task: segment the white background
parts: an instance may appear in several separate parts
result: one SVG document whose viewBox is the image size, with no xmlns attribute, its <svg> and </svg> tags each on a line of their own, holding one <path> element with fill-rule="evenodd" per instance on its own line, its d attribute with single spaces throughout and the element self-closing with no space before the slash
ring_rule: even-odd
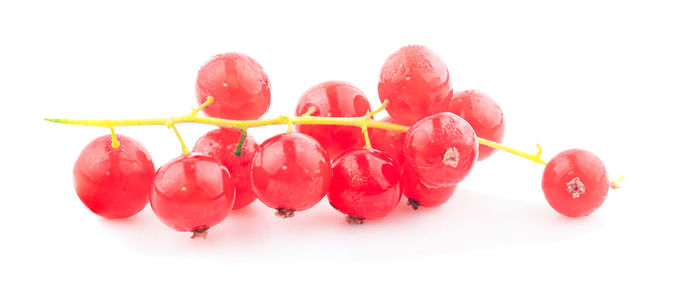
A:
<svg viewBox="0 0 700 291">
<path fill-rule="evenodd" d="M 429 1 L 422 3 L 406 1 L 366 4 L 359 2 L 210 3 L 206 4 L 148 3 L 51 1 L 0 3 L 0 76 L 2 156 L 0 163 L 1 282 L 4 290 L 46 288 L 137 290 L 141 289 L 234 290 L 273 289 L 331 290 L 410 289 L 575 289 L 586 290 L 641 287 L 699 289 L 698 276 L 700 256 L 697 124 L 700 73 L 699 10 L 692 1 L 530 1 L 478 3 Z M 72 188 L 72 166 L 82 147 L 95 137 L 109 133 L 104 129 L 44 123 L 43 117 L 92 118 L 132 118 L 186 114 L 195 103 L 194 83 L 198 67 L 216 53 L 242 52 L 260 61 L 272 83 L 272 105 L 266 117 L 292 113 L 299 95 L 314 84 L 333 79 L 353 82 L 378 106 L 376 87 L 381 64 L 393 51 L 406 44 L 423 44 L 434 50 L 448 65 L 455 90 L 480 89 L 495 98 L 504 110 L 507 126 L 505 143 L 533 153 L 537 142 L 543 144 L 546 159 L 567 148 L 580 147 L 595 152 L 606 163 L 611 179 L 624 173 L 627 178 L 621 190 L 612 191 L 604 205 L 590 217 L 569 220 L 553 211 L 545 201 L 539 185 L 543 166 L 500 152 L 477 166 L 445 206 L 411 211 L 403 202 L 388 218 L 351 227 L 325 201 L 292 219 L 282 221 L 258 201 L 212 229 L 206 240 L 193 240 L 162 225 L 148 207 L 134 218 L 111 222 L 91 214 L 80 202 Z M 172 133 L 163 127 L 118 128 L 147 145 L 157 166 L 178 155 L 180 149 Z M 211 126 L 181 125 L 180 129 L 190 145 Z M 285 128 L 273 127 L 251 131 L 259 142 Z"/>
</svg>

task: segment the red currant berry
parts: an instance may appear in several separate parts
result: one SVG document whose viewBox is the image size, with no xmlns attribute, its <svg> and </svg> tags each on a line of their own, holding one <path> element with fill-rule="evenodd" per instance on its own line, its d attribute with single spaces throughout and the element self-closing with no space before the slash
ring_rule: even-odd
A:
<svg viewBox="0 0 700 291">
<path fill-rule="evenodd" d="M 90 142 L 82 151 L 73 168 L 75 190 L 82 202 L 93 212 L 103 217 L 110 219 L 130 217 L 141 211 L 148 202 L 148 198 L 155 172 L 153 163 L 149 154 L 143 145 L 129 137 L 122 135 L 116 136 L 120 144 L 118 148 L 113 148 L 111 135 L 104 135 Z"/>
<path fill-rule="evenodd" d="M 370 128 L 369 130 L 369 134 L 372 146 L 374 148 L 384 152 L 394 159 L 399 166 L 404 164 L 403 145 L 406 132 L 404 131 L 389 130 Z M 380 121 L 391 123 L 397 123 L 392 117 L 386 117 Z"/>
<path fill-rule="evenodd" d="M 444 112 L 429 116 L 417 122 L 407 131 L 404 143 L 404 153 L 407 165 L 415 169 L 416 174 L 425 186 L 432 187 L 445 187 L 454 185 L 463 180 L 471 170 L 478 157 L 478 142 L 475 134 L 469 123 L 455 114 Z"/>
<path fill-rule="evenodd" d="M 298 133 L 283 133 L 272 137 L 261 144 L 259 150 L 254 156 L 251 166 L 251 176 L 253 189 L 259 200 L 269 207 L 278 210 L 277 215 L 285 218 L 293 216 L 295 211 L 301 211 L 310 208 L 319 202 L 327 193 L 331 178 L 330 162 L 326 152 L 317 141 L 307 135 Z"/>
<path fill-rule="evenodd" d="M 268 77 L 261 66 L 253 59 L 243 54 L 237 53 L 226 53 L 214 57 L 201 67 L 197 76 L 196 89 L 197 100 L 200 104 L 205 102 L 210 95 L 214 98 L 214 102 L 202 110 L 209 116 L 220 118 L 245 120 L 259 118 L 268 110 L 270 103 L 270 85 Z"/>
<path fill-rule="evenodd" d="M 233 205 L 233 210 L 242 208 L 252 203 L 257 198 L 252 189 L 250 178 L 250 165 L 253 158 L 259 147 L 255 140 L 248 134 L 241 148 L 241 152 L 240 157 L 234 154 L 241 137 L 241 131 L 237 129 L 220 128 L 210 131 L 199 139 L 194 146 L 193 151 L 212 157 L 220 161 L 227 169 L 231 175 L 233 184 L 236 190 L 235 201 Z"/>
<path fill-rule="evenodd" d="M 408 204 L 415 210 L 417 210 L 419 206 L 429 207 L 433 207 L 441 205 L 447 201 L 454 193 L 456 189 L 456 185 L 444 187 L 433 188 L 423 185 L 420 181 L 414 170 L 410 167 L 405 167 L 402 173 L 400 182 L 401 190 L 404 196 L 408 198 Z"/>
<path fill-rule="evenodd" d="M 458 115 L 467 121 L 473 128 L 477 136 L 500 143 L 503 140 L 505 128 L 504 120 L 502 110 L 495 101 L 484 93 L 474 90 L 467 90 L 455 94 L 450 103 L 449 111 Z M 497 149 L 479 144 L 479 161 L 483 160 L 493 154 Z"/>
<path fill-rule="evenodd" d="M 597 156 L 590 152 L 579 149 L 571 149 L 558 154 L 547 163 L 542 178 L 542 189 L 549 204 L 558 212 L 566 216 L 573 217 L 587 216 L 601 206 L 608 193 L 609 182 L 604 164 Z"/>
<path fill-rule="evenodd" d="M 333 163 L 333 176 L 330 189 L 328 193 L 328 199 L 331 205 L 341 212 L 348 215 L 347 219 L 348 223 L 362 223 L 366 219 L 375 219 L 384 217 L 396 207 L 400 199 L 399 184 L 400 169 L 388 155 L 380 151 L 371 149 L 361 149 L 343 153 Z"/>
<path fill-rule="evenodd" d="M 150 197 L 151 207 L 158 218 L 168 226 L 179 231 L 193 231 L 193 237 L 205 235 L 208 229 L 224 220 L 230 212 L 234 201 L 235 192 L 229 171 L 214 158 L 197 153 L 179 156 L 160 167 L 156 173 Z"/>
<path fill-rule="evenodd" d="M 316 85 L 304 93 L 299 100 L 296 110 L 296 115 L 299 116 L 307 112 L 311 106 L 316 109 L 310 116 L 335 117 L 358 117 L 363 116 L 370 110 L 370 106 L 369 102 L 362 91 L 354 86 L 348 83 L 337 81 L 329 81 Z M 364 138 L 360 128 L 351 126 L 329 125 L 297 124 L 296 127 L 297 131 L 311 136 L 317 140 L 327 151 L 332 160 L 345 150 L 362 148 L 364 145 Z"/>
<path fill-rule="evenodd" d="M 422 118 L 434 113 L 446 111 L 453 93 L 447 67 L 437 55 L 424 46 L 410 45 L 401 48 L 386 60 L 381 70 L 378 88 L 378 93 L 381 101 L 390 100 L 386 111 L 400 123 L 411 124 Z"/>
</svg>

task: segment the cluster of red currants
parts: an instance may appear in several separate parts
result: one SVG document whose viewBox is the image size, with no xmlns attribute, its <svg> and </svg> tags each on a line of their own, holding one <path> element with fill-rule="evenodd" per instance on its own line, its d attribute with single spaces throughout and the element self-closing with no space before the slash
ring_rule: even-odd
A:
<svg viewBox="0 0 700 291">
<path fill-rule="evenodd" d="M 185 153 L 155 170 L 148 152 L 139 142 L 122 135 L 107 135 L 96 139 L 85 147 L 74 166 L 74 181 L 77 194 L 89 209 L 105 218 L 123 218 L 139 213 L 149 201 L 156 215 L 171 228 L 200 236 L 227 217 L 229 211 L 245 207 L 257 199 L 285 218 L 312 207 L 326 195 L 332 207 L 347 215 L 348 223 L 362 223 L 366 220 L 384 217 L 396 208 L 403 194 L 414 209 L 441 205 L 453 195 L 456 185 L 466 177 L 476 162 L 491 156 L 496 149 L 480 144 L 480 139 L 501 142 L 504 135 L 503 113 L 494 100 L 479 91 L 453 92 L 447 67 L 436 54 L 422 46 L 412 45 L 401 48 L 390 56 L 381 69 L 378 94 L 390 116 L 382 121 L 409 126 L 407 132 L 333 124 L 296 123 L 296 130 L 276 135 L 259 144 L 243 129 L 219 128 L 209 132 L 198 140 L 191 153 Z M 216 56 L 200 69 L 196 84 L 196 93 L 200 105 L 213 95 L 215 101 L 201 110 L 209 116 L 228 120 L 250 120 L 260 118 L 270 106 L 270 83 L 261 66 L 250 57 L 236 52 Z M 603 163 L 591 152 L 575 149 L 559 153 L 546 165 L 542 181 L 542 187 L 548 202 L 558 212 L 571 217 L 587 216 L 602 204 L 607 194 L 609 183 Z M 370 103 L 362 91 L 349 83 L 330 81 L 316 85 L 303 94 L 297 104 L 296 115 L 340 118 L 369 116 Z"/>
</svg>

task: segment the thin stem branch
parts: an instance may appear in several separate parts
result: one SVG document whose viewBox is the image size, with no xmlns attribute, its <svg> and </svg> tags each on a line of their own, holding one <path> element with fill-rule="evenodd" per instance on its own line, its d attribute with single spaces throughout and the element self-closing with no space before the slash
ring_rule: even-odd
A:
<svg viewBox="0 0 700 291">
<path fill-rule="evenodd" d="M 537 143 L 538 152 L 535 154 L 528 154 L 524 152 L 506 146 L 492 141 L 481 138 L 477 138 L 479 143 L 490 147 L 505 151 L 510 153 L 524 158 L 540 164 L 544 164 L 548 163 L 541 158 L 542 150 L 541 146 Z"/>
<path fill-rule="evenodd" d="M 179 132 L 175 126 L 172 121 L 166 121 L 165 125 L 167 126 L 165 127 L 171 128 L 175 134 L 181 146 L 182 151 L 182 155 L 187 155 L 191 152 L 190 151 Z"/>
<path fill-rule="evenodd" d="M 112 140 L 112 147 L 115 149 L 119 148 L 120 144 L 116 136 L 116 135 L 115 131 L 113 127 L 109 127 L 110 129 Z"/>
<path fill-rule="evenodd" d="M 120 120 L 96 120 L 74 119 L 49 118 L 44 119 L 47 121 L 64 124 L 104 127 L 131 126 L 158 125 L 164 125 L 169 119 L 173 124 L 186 123 L 196 123 L 207 124 L 222 127 L 244 129 L 272 125 L 284 125 L 289 123 L 296 124 L 342 125 L 355 126 L 361 127 L 365 122 L 367 127 L 391 130 L 405 131 L 409 127 L 401 125 L 373 120 L 365 121 L 363 117 L 330 117 L 302 116 L 286 117 L 282 116 L 268 119 L 248 120 L 233 120 L 196 116 L 187 115 L 165 118 L 124 119 Z"/>
<path fill-rule="evenodd" d="M 275 118 L 252 120 L 234 120 L 197 116 L 199 112 L 214 100 L 210 97 L 205 102 L 188 114 L 169 118 L 156 118 L 109 120 L 64 119 L 48 118 L 44 119 L 47 121 L 64 124 L 105 127 L 110 128 L 113 132 L 113 127 L 122 126 L 165 125 L 176 133 L 183 150 L 183 154 L 188 154 L 189 150 L 174 125 L 182 123 L 197 123 L 229 128 L 236 128 L 242 131 L 245 137 L 245 131 L 249 128 L 273 125 L 287 125 L 290 132 L 293 124 L 338 125 L 361 127 L 367 148 L 371 148 L 368 132 L 368 128 L 374 128 L 387 130 L 408 131 L 408 126 L 373 120 L 371 117 L 385 109 L 387 102 L 383 103 L 380 107 L 360 117 L 332 117 L 310 116 L 316 109 L 312 107 L 305 113 L 300 116 L 289 117 L 282 115 Z M 490 140 L 478 138 L 480 144 L 508 152 L 540 164 L 547 164 L 541 157 L 543 151 L 538 143 L 538 150 L 537 154 L 529 154 Z"/>
</svg>

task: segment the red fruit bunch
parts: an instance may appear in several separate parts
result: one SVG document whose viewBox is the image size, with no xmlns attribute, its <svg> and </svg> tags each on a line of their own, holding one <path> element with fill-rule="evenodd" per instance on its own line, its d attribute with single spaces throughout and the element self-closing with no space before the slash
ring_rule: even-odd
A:
<svg viewBox="0 0 700 291">
<path fill-rule="evenodd" d="M 603 204 L 610 184 L 604 165 L 593 153 L 578 149 L 561 152 L 546 164 L 539 156 L 528 155 L 501 145 L 505 131 L 504 115 L 498 104 L 485 93 L 474 90 L 454 91 L 447 66 L 436 54 L 424 46 L 410 45 L 400 49 L 389 56 L 380 70 L 377 94 L 383 106 L 373 111 L 365 93 L 351 83 L 339 81 L 321 82 L 301 94 L 293 117 L 260 119 L 270 106 L 270 82 L 261 65 L 250 57 L 239 53 L 228 53 L 215 56 L 200 68 L 196 82 L 196 95 L 200 107 L 191 114 L 173 119 L 152 119 L 123 124 L 113 121 L 49 120 L 56 122 L 110 127 L 113 134 L 96 138 L 84 148 L 74 166 L 75 190 L 85 205 L 96 214 L 111 219 L 128 217 L 140 212 L 149 201 L 154 214 L 165 224 L 178 231 L 191 232 L 194 237 L 204 237 L 210 228 L 223 221 L 230 211 L 243 208 L 258 200 L 284 219 L 311 208 L 324 198 L 352 224 L 383 218 L 394 210 L 404 195 L 413 209 L 440 206 L 456 193 L 457 185 L 466 178 L 477 162 L 492 156 L 499 148 L 546 165 L 542 179 L 542 188 L 548 203 L 559 213 L 573 217 L 589 215 Z M 173 129 L 182 144 L 183 153 L 156 170 L 146 149 L 130 137 L 114 134 L 114 125 L 163 124 Z M 198 122 L 220 126 L 200 137 L 190 153 L 174 125 L 183 122 Z M 248 127 L 287 123 L 289 130 L 258 143 L 247 132 Z M 373 115 L 385 108 L 389 116 L 377 122 Z M 199 111 L 213 118 L 196 116 Z"/>
</svg>

